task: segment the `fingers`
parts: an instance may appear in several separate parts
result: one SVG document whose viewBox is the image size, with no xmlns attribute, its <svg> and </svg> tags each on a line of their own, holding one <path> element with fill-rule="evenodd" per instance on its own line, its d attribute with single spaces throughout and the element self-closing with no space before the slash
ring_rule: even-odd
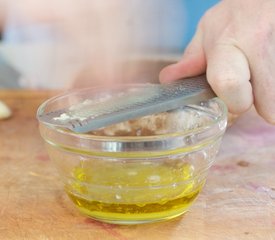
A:
<svg viewBox="0 0 275 240">
<path fill-rule="evenodd" d="M 184 53 L 183 57 L 178 63 L 170 65 L 166 67 L 160 72 L 160 76 L 159 77 L 161 82 L 170 82 L 174 80 L 177 80 L 181 78 L 194 76 L 199 75 L 205 72 L 206 67 L 206 63 L 202 42 L 202 32 L 200 28 L 199 27 L 195 35 L 189 45 L 186 49 Z"/>
<path fill-rule="evenodd" d="M 235 46 L 231 44 L 216 44 L 209 52 L 207 56 L 207 78 L 209 83 L 217 95 L 219 97 L 225 102 L 228 107 L 229 112 L 236 113 L 240 113 L 244 112 L 250 108 L 253 103 L 253 98 L 252 87 L 250 81 L 250 73 L 249 64 L 246 57 L 240 49 Z"/>
<path fill-rule="evenodd" d="M 252 89 L 250 81 L 250 71 L 248 61 L 242 51 L 233 45 L 227 44 L 229 45 L 217 45 L 208 50 L 207 55 L 207 77 L 210 84 L 215 92 L 227 105 L 230 112 L 235 113 L 241 113 L 249 109 L 253 102 L 253 98 Z M 199 75 L 205 72 L 206 68 L 206 59 L 202 43 L 202 35 L 200 31 L 198 31 L 185 52 L 182 59 L 177 63 L 169 66 L 163 69 L 160 74 L 160 82 L 168 82 L 182 78 Z"/>
</svg>

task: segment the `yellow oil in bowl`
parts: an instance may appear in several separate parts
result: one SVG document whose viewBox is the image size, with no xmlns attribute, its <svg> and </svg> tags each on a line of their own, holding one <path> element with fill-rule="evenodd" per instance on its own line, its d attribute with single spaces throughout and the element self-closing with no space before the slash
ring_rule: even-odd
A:
<svg viewBox="0 0 275 240">
<path fill-rule="evenodd" d="M 194 175 L 194 169 L 192 165 L 175 160 L 173 163 L 169 162 L 160 164 L 153 161 L 115 162 L 117 161 L 103 162 L 95 161 L 83 162 L 78 166 L 74 168 L 72 181 L 65 187 L 67 193 L 75 205 L 79 208 L 82 213 L 96 219 L 107 222 L 123 224 L 132 224 L 146 222 L 165 220 L 183 214 L 190 206 L 202 188 L 204 181 L 199 181 Z"/>
</svg>

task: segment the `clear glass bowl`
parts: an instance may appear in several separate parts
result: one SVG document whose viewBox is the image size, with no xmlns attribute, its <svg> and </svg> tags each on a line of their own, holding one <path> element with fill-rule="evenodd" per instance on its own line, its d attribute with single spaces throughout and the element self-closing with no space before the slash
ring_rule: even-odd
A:
<svg viewBox="0 0 275 240">
<path fill-rule="evenodd" d="M 217 98 L 196 105 L 188 106 L 168 112 L 152 115 L 106 127 L 89 133 L 79 134 L 60 128 L 40 122 L 40 133 L 45 141 L 49 155 L 55 163 L 64 183 L 66 193 L 78 209 L 87 216 L 105 222 L 120 224 L 134 224 L 159 221 L 173 218 L 186 212 L 192 204 L 205 184 L 208 170 L 214 160 L 227 124 L 227 111 L 223 102 Z M 76 104 L 86 99 L 99 99 L 101 91 L 106 95 L 106 90 L 98 88 L 77 90 L 51 99 L 42 104 L 38 110 L 38 115 Z M 146 84 L 142 84 L 138 87 L 146 87 Z M 108 89 L 108 94 L 112 94 L 112 90 Z"/>
</svg>

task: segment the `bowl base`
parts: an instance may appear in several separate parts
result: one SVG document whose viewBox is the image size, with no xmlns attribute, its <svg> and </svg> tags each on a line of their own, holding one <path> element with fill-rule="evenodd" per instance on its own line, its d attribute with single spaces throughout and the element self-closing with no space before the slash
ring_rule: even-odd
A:
<svg viewBox="0 0 275 240">
<path fill-rule="evenodd" d="M 179 216 L 185 213 L 190 207 L 193 203 L 199 193 L 201 189 L 200 187 L 197 191 L 189 193 L 188 195 L 183 196 L 180 198 L 160 203 L 134 204 L 110 203 L 106 203 L 86 200 L 69 192 L 66 192 L 80 212 L 89 217 L 99 221 L 115 224 L 124 224 L 128 225 L 135 224 L 140 224 L 152 222 L 156 222 L 168 220 Z"/>
<path fill-rule="evenodd" d="M 139 218 L 136 215 L 131 218 L 127 217 L 126 215 L 120 216 L 113 216 L 113 218 L 109 216 L 107 217 L 103 215 L 105 214 L 93 212 L 87 211 L 87 210 L 77 206 L 77 207 L 82 214 L 94 220 L 110 224 L 123 225 L 135 225 L 144 224 L 167 221 L 178 217 L 184 214 L 189 210 L 187 209 L 183 210 L 183 209 L 179 210 L 171 211 L 162 215 L 158 214 L 158 216 L 152 216 L 152 214 L 140 214 Z M 112 215 L 116 215 L 118 214 L 114 214 Z"/>
</svg>

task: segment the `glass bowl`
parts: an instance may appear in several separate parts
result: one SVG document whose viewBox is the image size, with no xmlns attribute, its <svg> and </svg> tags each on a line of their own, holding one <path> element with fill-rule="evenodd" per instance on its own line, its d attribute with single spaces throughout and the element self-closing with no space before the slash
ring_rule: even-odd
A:
<svg viewBox="0 0 275 240">
<path fill-rule="evenodd" d="M 83 134 L 78 134 L 71 131 L 40 122 L 40 133 L 45 141 L 49 155 L 54 162 L 64 183 L 65 191 L 76 207 L 84 214 L 94 219 L 105 222 L 119 224 L 134 224 L 167 220 L 178 216 L 186 212 L 192 204 L 204 186 L 209 168 L 212 164 L 218 151 L 221 140 L 227 125 L 227 112 L 225 104 L 219 98 L 215 98 L 197 105 L 189 105 L 175 110 L 144 117 L 117 124 Z M 37 115 L 77 104 L 88 98 L 97 100 L 107 94 L 112 95 L 112 89 L 95 88 L 76 90 L 50 99 L 41 105 Z M 145 89 L 146 84 L 135 85 Z"/>
</svg>

